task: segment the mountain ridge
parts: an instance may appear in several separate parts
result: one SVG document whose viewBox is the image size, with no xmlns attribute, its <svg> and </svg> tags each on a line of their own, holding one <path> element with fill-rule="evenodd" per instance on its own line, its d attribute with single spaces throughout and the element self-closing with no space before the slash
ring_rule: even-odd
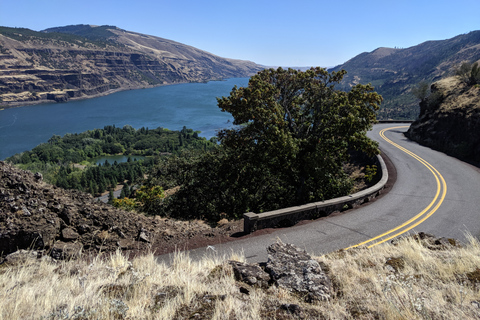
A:
<svg viewBox="0 0 480 320">
<path fill-rule="evenodd" d="M 384 97 L 384 102 L 377 118 L 384 119 L 414 119 L 419 115 L 418 101 L 411 92 L 412 88 L 422 81 L 432 83 L 452 74 L 452 70 L 463 61 L 468 61 L 472 62 L 480 60 L 480 31 L 473 31 L 449 39 L 443 40 L 426 41 L 418 45 L 402 49 L 381 47 L 369 52 L 363 52 L 342 64 L 328 70 L 337 71 L 344 69 L 348 72 L 340 89 L 347 89 L 358 83 L 372 83 L 376 91 Z"/>
<path fill-rule="evenodd" d="M 203 82 L 228 78 L 249 76 L 265 68 L 250 61 L 223 58 L 202 50 L 175 41 L 125 30 L 112 26 L 93 27 L 88 25 L 71 26 L 50 28 L 39 32 L 23 28 L 14 28 L 0 27 L 0 104 L 4 107 L 55 101 L 59 102 L 105 94 L 120 90 L 142 88 L 168 84 L 192 82 Z"/>
</svg>

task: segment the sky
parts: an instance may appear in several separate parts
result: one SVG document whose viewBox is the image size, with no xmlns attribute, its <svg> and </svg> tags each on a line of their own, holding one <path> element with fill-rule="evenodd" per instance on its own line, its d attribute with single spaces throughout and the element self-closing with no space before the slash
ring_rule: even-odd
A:
<svg viewBox="0 0 480 320">
<path fill-rule="evenodd" d="M 273 1 L 257 0 L 156 0 L 152 1 L 142 0 L 129 1 L 125 0 L 0 0 L 0 26 L 28 28 L 37 31 L 52 27 L 78 24 L 113 25 L 123 29 L 173 40 L 204 50 L 222 57 L 248 60 L 267 66 L 302 67 L 314 66 L 331 67 L 341 64 L 363 52 L 370 52 L 379 47 L 407 48 L 429 40 L 442 40 L 480 29 L 480 0 L 428 0 L 379 1 L 373 0 L 277 0 Z"/>
</svg>

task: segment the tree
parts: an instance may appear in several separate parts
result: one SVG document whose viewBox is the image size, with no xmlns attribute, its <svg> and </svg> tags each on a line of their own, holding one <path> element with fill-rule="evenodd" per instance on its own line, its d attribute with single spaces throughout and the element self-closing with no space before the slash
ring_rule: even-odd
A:
<svg viewBox="0 0 480 320">
<path fill-rule="evenodd" d="M 264 70 L 251 78 L 247 88 L 234 88 L 229 97 L 218 98 L 218 104 L 222 111 L 230 112 L 234 118 L 234 125 L 244 125 L 239 128 L 225 129 L 218 134 L 222 145 L 231 155 L 231 161 L 240 165 L 238 173 L 249 172 L 254 175 L 259 167 L 265 175 L 277 176 L 281 179 L 266 179 L 264 190 L 272 189 L 267 183 L 277 183 L 276 188 L 284 189 L 288 193 L 281 195 L 292 205 L 342 195 L 349 192 L 350 186 L 342 169 L 342 164 L 348 160 L 348 153 L 350 149 L 360 150 L 370 155 L 378 153 L 377 144 L 366 137 L 366 133 L 376 120 L 376 112 L 382 99 L 373 89 L 372 85 L 356 85 L 348 92 L 336 90 L 334 85 L 340 82 L 346 72 L 342 71 L 329 73 L 323 68 L 313 68 L 304 72 L 291 69 L 285 70 L 281 68 Z"/>
<path fill-rule="evenodd" d="M 219 108 L 232 114 L 236 127 L 219 131 L 218 138 L 221 144 L 219 148 L 187 163 L 175 158 L 169 160 L 166 167 L 176 168 L 173 175 L 162 169 L 163 174 L 153 174 L 162 186 L 182 186 L 174 195 L 164 199 L 165 213 L 183 218 L 205 218 L 215 220 L 226 216 L 239 218 L 247 211 L 259 212 L 347 195 L 354 184 L 343 168 L 352 150 L 358 150 L 371 156 L 379 152 L 377 144 L 365 136 L 376 119 L 376 113 L 382 100 L 371 85 L 356 85 L 348 92 L 336 90 L 334 86 L 342 80 L 345 71 L 329 73 L 323 68 L 313 68 L 305 72 L 289 69 L 279 69 L 264 70 L 251 78 L 247 87 L 234 87 L 229 96 L 218 99 Z"/>
<path fill-rule="evenodd" d="M 454 70 L 455 74 L 455 75 L 459 77 L 461 81 L 468 85 L 474 85 L 478 83 L 480 83 L 480 68 L 478 62 L 473 63 L 467 62 L 463 62 L 461 65 Z"/>
<path fill-rule="evenodd" d="M 108 204 L 112 204 L 114 199 L 115 199 L 113 190 L 111 188 L 109 191 L 108 202 Z"/>
<path fill-rule="evenodd" d="M 430 94 L 430 84 L 426 81 L 420 81 L 416 86 L 412 88 L 412 92 L 416 98 L 420 99 L 422 101 L 420 102 L 424 102 L 427 99 L 429 94 Z"/>
</svg>

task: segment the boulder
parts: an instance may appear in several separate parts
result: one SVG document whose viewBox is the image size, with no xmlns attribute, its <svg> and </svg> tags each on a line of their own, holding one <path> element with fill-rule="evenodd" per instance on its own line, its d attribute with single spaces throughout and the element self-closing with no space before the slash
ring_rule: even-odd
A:
<svg viewBox="0 0 480 320">
<path fill-rule="evenodd" d="M 68 241 L 73 241 L 79 238 L 79 234 L 76 232 L 71 228 L 64 228 L 61 233 L 62 235 L 63 240 Z"/>
<path fill-rule="evenodd" d="M 277 242 L 267 248 L 268 256 L 268 262 L 266 263 L 265 270 L 258 264 L 249 264 L 236 261 L 228 261 L 233 269 L 236 280 L 243 282 L 251 286 L 265 288 L 272 284 L 285 289 L 297 295 L 307 302 L 325 301 L 331 299 L 333 291 L 332 283 L 327 273 L 323 271 L 319 263 L 304 251 L 294 246 L 294 245 Z"/>
<path fill-rule="evenodd" d="M 7 263 L 10 265 L 22 265 L 29 261 L 30 260 L 35 260 L 39 257 L 39 252 L 31 250 L 24 250 L 22 249 L 7 255 L 4 260 L 3 262 Z"/>
<path fill-rule="evenodd" d="M 251 264 L 244 263 L 236 261 L 229 261 L 229 263 L 232 267 L 234 272 L 235 280 L 243 282 L 249 285 L 263 288 L 267 288 L 269 284 L 270 279 L 270 275 L 263 270 L 260 266 Z"/>
<path fill-rule="evenodd" d="M 266 266 L 266 270 L 270 275 L 274 283 L 278 286 L 300 295 L 308 302 L 321 301 L 330 300 L 332 292 L 332 284 L 330 278 L 322 269 L 319 263 L 304 251 L 290 244 L 286 244 L 279 242 L 267 247 L 268 259 Z"/>
<path fill-rule="evenodd" d="M 53 259 L 60 260 L 76 258 L 80 255 L 83 247 L 84 246 L 80 243 L 76 243 L 57 241 L 53 246 L 51 250 L 50 255 Z"/>
</svg>

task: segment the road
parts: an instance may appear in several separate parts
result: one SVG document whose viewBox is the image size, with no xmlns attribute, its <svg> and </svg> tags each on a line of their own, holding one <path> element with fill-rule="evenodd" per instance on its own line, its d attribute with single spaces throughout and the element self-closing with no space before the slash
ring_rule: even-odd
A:
<svg viewBox="0 0 480 320">
<path fill-rule="evenodd" d="M 397 181 L 386 196 L 371 203 L 335 216 L 288 228 L 279 229 L 272 233 L 188 251 L 189 255 L 195 260 L 205 256 L 216 255 L 229 257 L 233 252 L 244 254 L 248 262 L 262 262 L 267 260 L 266 247 L 279 239 L 305 249 L 309 254 L 318 255 L 364 243 L 368 247 L 388 240 L 392 237 L 420 231 L 431 233 L 437 236 L 455 238 L 465 242 L 467 232 L 476 237 L 480 236 L 479 210 L 480 206 L 480 169 L 439 152 L 422 146 L 407 139 L 404 135 L 409 126 L 400 124 L 377 124 L 369 134 L 371 138 L 379 142 L 381 150 L 390 158 L 397 171 Z M 167 255 L 157 257 L 162 261 L 168 261 L 171 257 Z"/>
</svg>

